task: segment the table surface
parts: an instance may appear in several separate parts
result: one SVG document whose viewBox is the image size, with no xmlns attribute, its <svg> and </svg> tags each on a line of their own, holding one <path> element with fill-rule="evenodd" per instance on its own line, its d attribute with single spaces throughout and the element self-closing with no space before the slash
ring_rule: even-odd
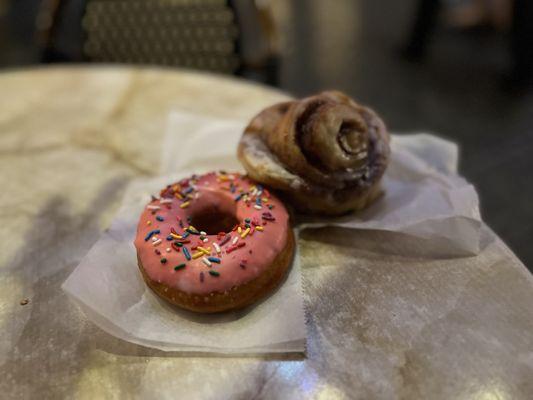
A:
<svg viewBox="0 0 533 400">
<path fill-rule="evenodd" d="M 304 234 L 300 240 L 308 332 L 306 356 L 220 357 L 170 354 L 121 341 L 96 328 L 67 298 L 59 287 L 110 222 L 129 180 L 157 172 L 159 148 L 168 111 L 179 108 L 207 115 L 248 119 L 263 107 L 287 97 L 283 93 L 232 79 L 183 71 L 110 67 L 56 67 L 0 73 L 0 216 L 0 390 L 3 398 L 284 398 L 352 398 L 533 399 L 533 279 L 521 263 L 488 228 L 484 232 L 482 253 L 474 257 L 433 257 L 425 250 L 425 244 L 402 235 L 375 231 L 361 232 L 348 243 L 332 243 L 330 234 L 319 231 Z M 340 251 L 348 256 L 346 265 L 331 265 L 329 256 Z"/>
</svg>

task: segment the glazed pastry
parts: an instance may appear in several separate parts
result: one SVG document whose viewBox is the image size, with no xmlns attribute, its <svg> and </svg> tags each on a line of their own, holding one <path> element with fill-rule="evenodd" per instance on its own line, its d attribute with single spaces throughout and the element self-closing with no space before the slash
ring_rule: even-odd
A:
<svg viewBox="0 0 533 400">
<path fill-rule="evenodd" d="M 277 189 L 284 194 L 300 212 L 337 215 L 365 207 L 381 194 L 380 181 L 387 167 L 390 151 L 388 133 L 382 120 L 370 109 L 358 104 L 340 92 L 330 91 L 300 100 L 276 104 L 264 110 L 251 120 L 239 143 L 238 156 L 245 169 L 254 180 Z"/>
<path fill-rule="evenodd" d="M 241 308 L 253 303 L 273 291 L 283 279 L 292 260 L 294 249 L 294 239 L 289 223 L 289 216 L 283 204 L 271 192 L 241 175 L 218 172 L 184 179 L 163 189 L 159 198 L 154 198 L 145 208 L 140 218 L 135 239 L 139 267 L 146 283 L 160 297 L 180 307 L 197 312 L 209 313 Z"/>
</svg>

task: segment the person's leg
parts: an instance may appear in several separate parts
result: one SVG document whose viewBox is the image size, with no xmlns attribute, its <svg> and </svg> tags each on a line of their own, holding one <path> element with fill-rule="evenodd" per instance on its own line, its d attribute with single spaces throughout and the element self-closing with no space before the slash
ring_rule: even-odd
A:
<svg viewBox="0 0 533 400">
<path fill-rule="evenodd" d="M 409 58 L 414 59 L 420 59 L 425 56 L 430 38 L 436 24 L 441 3 L 440 0 L 419 0 L 414 22 L 408 41 L 404 49 L 404 55 Z"/>
</svg>

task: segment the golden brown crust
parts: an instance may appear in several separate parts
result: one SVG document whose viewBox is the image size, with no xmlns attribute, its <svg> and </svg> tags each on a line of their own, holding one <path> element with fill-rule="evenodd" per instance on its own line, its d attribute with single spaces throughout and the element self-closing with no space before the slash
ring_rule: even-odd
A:
<svg viewBox="0 0 533 400">
<path fill-rule="evenodd" d="M 271 293 L 284 279 L 293 259 L 295 243 L 294 236 L 292 230 L 288 227 L 287 234 L 287 242 L 285 247 L 274 260 L 270 267 L 266 269 L 264 273 L 250 282 L 223 293 L 219 292 L 215 292 L 208 294 L 194 294 L 181 291 L 175 288 L 171 288 L 165 285 L 152 280 L 146 273 L 138 257 L 138 265 L 144 280 L 149 287 L 160 297 L 169 302 L 179 307 L 192 311 L 202 313 L 214 313 L 232 310 L 240 309 L 252 304 Z"/>
<path fill-rule="evenodd" d="M 370 109 L 360 105 L 341 92 L 331 91 L 299 100 L 276 104 L 264 110 L 253 118 L 243 134 L 237 151 L 238 157 L 252 179 L 279 190 L 288 198 L 299 211 L 331 215 L 335 215 L 364 208 L 381 194 L 380 181 L 387 167 L 390 151 L 388 133 L 382 120 Z"/>
</svg>

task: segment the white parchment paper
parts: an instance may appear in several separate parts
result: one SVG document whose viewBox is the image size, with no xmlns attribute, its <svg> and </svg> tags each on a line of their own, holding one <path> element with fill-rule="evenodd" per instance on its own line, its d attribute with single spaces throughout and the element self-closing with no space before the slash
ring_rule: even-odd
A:
<svg viewBox="0 0 533 400">
<path fill-rule="evenodd" d="M 453 143 L 429 134 L 412 134 L 408 135 L 392 135 L 392 152 L 391 161 L 383 180 L 384 195 L 364 211 L 340 218 L 314 218 L 299 216 L 298 229 L 336 226 L 351 229 L 374 229 L 405 233 L 428 240 L 434 239 L 446 247 L 439 253 L 462 254 L 466 255 L 479 253 L 481 219 L 477 194 L 472 185 L 457 175 L 458 147 Z M 162 172 L 190 169 L 202 172 L 218 168 L 222 165 L 229 170 L 244 171 L 236 158 L 236 147 L 247 121 L 213 119 L 187 113 L 175 112 L 170 115 L 163 155 Z"/>
<path fill-rule="evenodd" d="M 305 325 L 303 312 L 299 258 L 297 254 L 287 279 L 275 293 L 260 303 L 242 311 L 213 315 L 201 315 L 177 309 L 158 298 L 145 284 L 138 269 L 135 249 L 133 243 L 139 216 L 150 198 L 150 194 L 156 194 L 168 183 L 192 174 L 189 170 L 176 175 L 136 181 L 129 186 L 121 208 L 109 229 L 102 236 L 63 285 L 63 289 L 79 304 L 89 318 L 107 332 L 131 342 L 168 351 L 204 352 L 238 354 L 303 352 L 305 348 Z"/>
<path fill-rule="evenodd" d="M 221 120 L 180 112 L 170 114 L 162 151 L 161 176 L 157 178 L 134 181 L 128 189 L 122 206 L 111 226 L 102 236 L 63 285 L 63 289 L 79 304 L 89 318 L 107 332 L 130 342 L 167 351 L 205 352 L 239 354 L 303 352 L 305 348 L 305 327 L 301 286 L 300 260 L 297 253 L 288 278 L 275 293 L 262 302 L 244 311 L 214 315 L 199 315 L 179 310 L 158 299 L 145 285 L 138 271 L 133 241 L 139 216 L 150 195 L 174 180 L 196 173 L 201 173 L 216 169 L 243 171 L 235 155 L 238 141 L 247 121 Z M 297 231 L 327 226 L 338 226 L 355 232 L 359 229 L 376 229 L 400 232 L 441 243 L 440 255 L 443 251 L 473 253 L 478 251 L 481 225 L 477 194 L 471 185 L 457 175 L 457 148 L 454 144 L 427 134 L 392 136 L 392 159 L 384 180 L 385 194 L 363 213 L 332 219 L 299 217 Z"/>
</svg>

